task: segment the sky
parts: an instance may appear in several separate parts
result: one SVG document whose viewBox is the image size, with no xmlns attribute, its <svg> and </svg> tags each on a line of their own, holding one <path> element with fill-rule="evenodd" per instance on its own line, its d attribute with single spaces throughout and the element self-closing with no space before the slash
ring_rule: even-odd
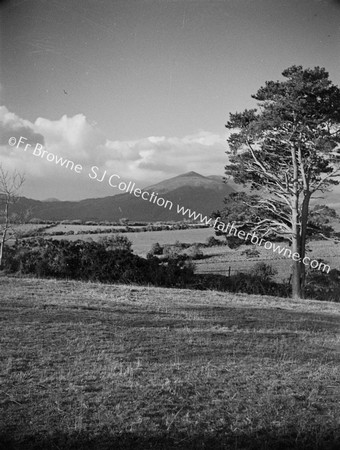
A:
<svg viewBox="0 0 340 450">
<path fill-rule="evenodd" d="M 57 198 L 63 200 L 76 200 L 118 194 L 120 190 L 99 179 L 101 174 L 115 174 L 125 181 L 133 181 L 141 188 L 189 171 L 195 171 L 203 175 L 223 175 L 227 157 L 227 131 L 225 127 L 229 113 L 256 106 L 251 97 L 266 80 L 280 80 L 282 71 L 293 64 L 309 67 L 325 67 L 334 83 L 340 86 L 340 1 L 328 0 L 9 0 L 0 2 L 0 162 L 6 170 L 25 172 L 24 195 L 36 199 Z M 59 157 L 83 168 L 77 172 L 69 166 L 54 163 Z M 93 166 L 97 167 L 98 179 L 91 179 L 89 175 Z M 47 152 L 39 156 L 37 145 Z M 11 137 L 16 138 L 15 145 L 8 144 Z"/>
</svg>

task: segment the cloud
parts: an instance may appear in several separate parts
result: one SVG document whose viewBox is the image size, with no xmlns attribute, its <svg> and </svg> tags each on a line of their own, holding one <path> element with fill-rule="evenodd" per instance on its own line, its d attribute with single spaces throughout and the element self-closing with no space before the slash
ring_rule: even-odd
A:
<svg viewBox="0 0 340 450">
<path fill-rule="evenodd" d="M 112 168 L 118 164 L 129 176 L 133 175 L 134 179 L 155 182 L 170 176 L 174 176 L 189 171 L 196 171 L 206 175 L 223 173 L 223 168 L 226 161 L 225 153 L 226 149 L 226 137 L 206 131 L 201 131 L 196 134 L 178 137 L 152 136 L 138 140 L 121 142 L 122 141 L 106 141 L 105 150 L 112 149 L 106 162 L 105 167 Z"/>
<path fill-rule="evenodd" d="M 88 175 L 92 166 L 98 166 L 98 172 L 116 173 L 124 180 L 137 182 L 140 188 L 188 171 L 195 171 L 205 175 L 222 174 L 225 163 L 226 137 L 206 131 L 202 131 L 182 137 L 151 136 L 134 140 L 110 140 L 96 127 L 90 124 L 83 114 L 77 114 L 72 117 L 64 116 L 57 120 L 51 120 L 39 117 L 34 123 L 19 117 L 3 106 L 0 110 L 0 128 L 2 135 L 0 150 L 1 161 L 9 170 L 16 169 L 25 172 L 27 181 L 25 185 L 25 195 L 35 198 L 58 197 L 62 199 L 73 199 L 118 194 L 107 185 L 92 181 Z M 8 145 L 8 139 L 13 136 L 18 139 L 23 135 L 32 146 L 32 150 L 37 143 L 43 145 L 47 152 L 72 161 L 83 166 L 82 174 L 77 174 L 48 160 L 44 157 L 34 156 L 31 152 Z"/>
<path fill-rule="evenodd" d="M 86 118 L 83 114 L 78 114 L 70 118 L 65 115 L 58 120 L 53 121 L 43 118 L 39 118 L 35 121 L 34 128 L 40 132 L 45 138 L 45 144 L 47 149 L 52 152 L 55 152 L 63 156 L 80 160 L 84 162 L 90 159 L 92 151 L 105 142 L 105 137 L 100 131 L 89 124 Z"/>
<path fill-rule="evenodd" d="M 44 144 L 44 136 L 34 131 L 34 125 L 30 122 L 26 120 L 20 118 L 16 115 L 8 111 L 8 109 L 4 106 L 0 106 L 0 145 L 7 145 L 10 137 L 20 138 L 20 136 L 24 136 L 27 138 L 27 142 Z"/>
</svg>

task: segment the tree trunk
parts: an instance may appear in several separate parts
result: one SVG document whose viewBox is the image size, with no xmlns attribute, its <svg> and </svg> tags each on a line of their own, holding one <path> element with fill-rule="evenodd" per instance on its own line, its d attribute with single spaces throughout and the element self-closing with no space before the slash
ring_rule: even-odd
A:
<svg viewBox="0 0 340 450">
<path fill-rule="evenodd" d="M 3 252 L 3 242 L 1 242 L 0 245 L 0 269 L 2 269 Z"/>
<path fill-rule="evenodd" d="M 7 230 L 8 229 L 4 228 L 3 233 L 1 237 L 0 248 L 0 269 L 4 268 L 3 267 L 3 259 L 4 247 L 6 238 Z"/>
<path fill-rule="evenodd" d="M 292 272 L 292 299 L 301 299 L 302 294 L 301 289 L 301 261 L 294 261 L 294 254 L 300 252 L 301 234 L 300 236 L 301 230 L 299 220 L 300 220 L 299 213 L 299 202 L 298 179 L 298 166 L 296 153 L 296 149 L 292 147 L 291 155 L 292 153 L 293 173 L 294 178 L 293 181 L 293 196 L 291 205 L 292 217 L 292 251 L 293 255 Z"/>
<path fill-rule="evenodd" d="M 5 207 L 5 222 L 1 238 L 0 247 L 0 269 L 4 268 L 3 267 L 3 259 L 4 247 L 6 239 L 9 223 L 9 207 L 8 202 L 6 202 Z"/>
<path fill-rule="evenodd" d="M 301 278 L 301 262 L 293 260 L 292 265 L 292 299 L 302 299 Z M 292 238 L 292 253 L 299 253 L 300 247 L 300 233 L 299 226 L 297 220 L 297 210 L 295 215 L 293 210 L 293 220 L 292 227 L 293 231 Z"/>
<path fill-rule="evenodd" d="M 301 294 L 303 299 L 305 295 L 305 287 L 306 269 L 305 264 L 301 261 L 304 259 L 306 252 L 307 227 L 309 207 L 309 203 L 311 195 L 311 192 L 306 192 L 303 200 L 301 218 L 301 235 L 299 252 L 301 259 L 300 265 L 301 279 Z"/>
</svg>

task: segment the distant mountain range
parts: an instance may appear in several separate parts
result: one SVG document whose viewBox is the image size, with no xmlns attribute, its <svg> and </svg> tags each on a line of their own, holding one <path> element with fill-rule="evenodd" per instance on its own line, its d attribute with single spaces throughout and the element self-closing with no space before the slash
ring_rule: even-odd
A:
<svg viewBox="0 0 340 450">
<path fill-rule="evenodd" d="M 118 221 L 123 218 L 127 218 L 132 221 L 152 222 L 157 221 L 181 221 L 188 217 L 177 213 L 177 205 L 182 206 L 198 213 L 209 216 L 212 212 L 222 208 L 224 198 L 234 192 L 246 190 L 243 186 L 236 184 L 231 180 L 226 183 L 223 182 L 223 177 L 214 175 L 204 176 L 194 172 L 188 172 L 142 189 L 150 194 L 154 193 L 159 198 L 172 202 L 173 208 L 159 206 L 136 196 L 132 193 L 126 193 L 100 198 L 94 198 L 77 201 L 61 201 L 55 198 L 41 201 L 21 197 L 14 209 L 31 209 L 33 217 L 48 220 L 73 220 L 78 219 L 88 221 Z M 325 194 L 325 198 L 313 200 L 312 203 L 326 204 L 335 209 L 340 215 L 340 187 L 336 186 L 332 192 Z"/>
<path fill-rule="evenodd" d="M 87 199 L 79 201 L 61 201 L 57 199 L 48 199 L 44 201 L 35 200 L 22 197 L 19 202 L 15 205 L 15 209 L 30 209 L 34 218 L 49 220 L 71 220 L 78 219 L 88 221 L 92 220 L 101 221 L 117 221 L 122 218 L 127 218 L 132 221 L 182 221 L 185 217 L 177 212 L 177 204 L 208 216 L 213 212 L 221 208 L 225 197 L 236 190 L 224 182 L 221 176 L 203 176 L 195 172 L 189 172 L 142 189 L 150 194 L 154 193 L 158 197 L 172 202 L 172 208 L 159 206 L 136 196 L 132 193 L 125 193 L 107 197 Z"/>
</svg>

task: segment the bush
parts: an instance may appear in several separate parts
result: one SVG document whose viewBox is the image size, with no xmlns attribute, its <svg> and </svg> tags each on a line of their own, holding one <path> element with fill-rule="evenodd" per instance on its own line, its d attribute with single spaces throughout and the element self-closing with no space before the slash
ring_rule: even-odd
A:
<svg viewBox="0 0 340 450">
<path fill-rule="evenodd" d="M 104 237 L 99 240 L 99 243 L 103 245 L 108 250 L 124 250 L 130 252 L 132 251 L 132 243 L 127 237 L 120 234 Z"/>
<path fill-rule="evenodd" d="M 179 250 L 180 252 L 180 250 L 188 248 L 191 245 L 189 244 L 188 244 L 181 242 L 178 240 L 177 239 L 173 245 L 173 247 Z"/>
<path fill-rule="evenodd" d="M 340 302 L 340 271 L 336 269 L 332 269 L 328 274 L 321 271 L 317 269 L 308 268 L 306 272 L 306 286 L 305 291 L 306 297 L 319 300 L 331 301 Z M 321 262 L 325 262 L 324 260 L 319 260 Z"/>
<path fill-rule="evenodd" d="M 202 274 L 194 275 L 195 265 L 182 254 L 177 254 L 175 246 L 167 246 L 171 258 L 161 259 L 149 254 L 147 260 L 132 253 L 130 246 L 111 249 L 102 243 L 90 241 L 45 240 L 41 238 L 32 238 L 25 240 L 21 240 L 11 247 L 6 247 L 4 262 L 5 269 L 8 273 L 31 274 L 41 277 L 65 278 L 113 283 L 134 283 L 168 287 L 182 287 L 201 289 L 213 289 L 232 292 L 244 292 L 249 294 L 289 296 L 292 288 L 287 284 L 274 283 L 271 278 L 277 273 L 271 266 L 262 262 L 255 265 L 250 273 L 238 273 L 229 277 L 213 274 L 204 275 Z M 340 271 L 334 269 L 327 274 L 311 269 L 307 274 L 306 297 L 320 300 L 339 301 L 340 297 Z M 190 247 L 194 251 L 201 251 L 197 244 Z"/>
<path fill-rule="evenodd" d="M 239 247 L 241 244 L 242 243 L 240 239 L 236 236 L 231 236 L 225 235 L 226 241 L 227 246 L 231 249 L 235 249 Z"/>
<path fill-rule="evenodd" d="M 225 245 L 226 244 L 222 241 L 218 239 L 213 236 L 211 236 L 206 239 L 206 247 L 210 247 L 219 246 Z"/>
<path fill-rule="evenodd" d="M 250 273 L 253 277 L 257 277 L 261 281 L 268 282 L 266 281 L 271 281 L 273 277 L 274 276 L 278 273 L 277 270 L 270 265 L 263 262 L 258 262 L 260 263 L 255 264 L 253 268 L 251 269 Z"/>
<path fill-rule="evenodd" d="M 260 256 L 260 252 L 255 248 L 249 248 L 245 250 L 241 253 L 242 256 L 245 255 L 247 259 L 248 258 L 258 258 Z"/>
<path fill-rule="evenodd" d="M 54 240 L 33 239 L 28 241 L 23 240 L 19 243 L 5 252 L 5 265 L 7 273 L 31 274 L 42 277 L 53 277 L 105 282 L 114 282 L 148 284 L 171 287 L 184 287 L 192 280 L 194 273 L 194 266 L 187 263 L 184 257 L 173 258 L 165 264 L 155 257 L 145 259 L 135 255 L 128 248 L 117 248 L 111 249 L 103 243 L 79 241 L 72 242 L 65 240 L 58 241 Z M 126 243 L 125 239 L 118 243 Z"/>
<path fill-rule="evenodd" d="M 194 259 L 202 259 L 204 255 L 203 256 L 203 252 L 198 244 L 195 244 L 187 248 L 185 253 L 189 258 Z"/>
<path fill-rule="evenodd" d="M 169 244 L 165 244 L 163 247 L 163 255 L 168 259 L 178 258 L 180 254 L 181 249 L 177 248 L 174 246 Z"/>
<path fill-rule="evenodd" d="M 163 253 L 163 247 L 157 242 L 153 244 L 149 253 L 149 254 L 153 256 L 158 255 L 162 255 Z"/>
<path fill-rule="evenodd" d="M 238 273 L 229 277 L 218 274 L 202 274 L 196 275 L 196 283 L 195 287 L 201 289 L 212 289 L 222 291 L 226 291 L 235 293 L 239 292 L 257 295 L 269 295 L 287 297 L 291 295 L 291 287 L 287 285 L 277 283 L 270 281 L 264 281 L 258 277 L 244 273 Z"/>
</svg>

